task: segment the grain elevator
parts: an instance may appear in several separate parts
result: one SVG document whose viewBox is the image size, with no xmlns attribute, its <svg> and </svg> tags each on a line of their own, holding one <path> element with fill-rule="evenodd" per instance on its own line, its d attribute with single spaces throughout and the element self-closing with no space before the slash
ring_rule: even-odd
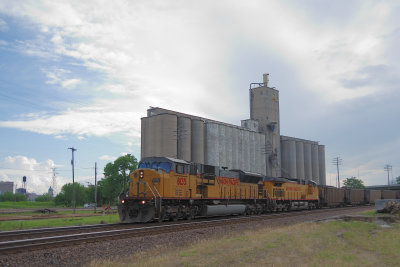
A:
<svg viewBox="0 0 400 267">
<path fill-rule="evenodd" d="M 249 89 L 250 111 L 250 118 L 241 121 L 241 126 L 230 124 L 166 109 L 155 107 L 147 110 L 147 117 L 141 118 L 141 158 L 153 156 L 162 156 L 176 158 L 199 163 L 241 170 L 273 177 L 295 178 L 314 181 L 319 184 L 326 184 L 325 157 L 325 147 L 317 142 L 280 135 L 279 98 L 279 91 L 273 87 L 269 87 L 269 74 L 263 74 L 263 83 L 251 83 Z"/>
</svg>

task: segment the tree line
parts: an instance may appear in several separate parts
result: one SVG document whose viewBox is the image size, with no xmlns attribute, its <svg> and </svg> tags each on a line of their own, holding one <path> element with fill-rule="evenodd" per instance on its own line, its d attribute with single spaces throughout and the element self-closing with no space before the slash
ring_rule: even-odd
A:
<svg viewBox="0 0 400 267">
<path fill-rule="evenodd" d="M 129 189 L 128 188 L 130 173 L 136 170 L 138 163 L 137 159 L 131 154 L 129 154 L 120 157 L 113 162 L 106 165 L 104 169 L 104 178 L 98 182 L 97 189 L 97 202 L 99 205 L 106 204 L 114 204 L 117 202 L 119 194 Z M 40 196 L 36 197 L 35 201 L 44 202 L 54 201 L 56 205 L 71 207 L 73 204 L 73 183 L 69 183 L 62 186 L 60 193 L 53 197 L 47 193 Z M 95 187 L 93 186 L 86 187 L 79 183 L 74 183 L 75 189 L 76 205 L 81 207 L 85 203 L 95 203 Z M 8 192 L 3 193 L 5 194 L 0 194 L 0 201 L 26 201 L 27 197 L 23 194 Z"/>
<path fill-rule="evenodd" d="M 344 179 L 344 187 L 357 189 L 361 189 L 365 188 L 363 181 L 360 179 L 355 178 L 357 177 L 352 177 Z M 394 184 L 400 184 L 400 176 L 397 176 L 394 181 L 393 180 Z"/>
<path fill-rule="evenodd" d="M 112 204 L 116 202 L 120 194 L 128 189 L 129 177 L 130 173 L 136 170 L 138 163 L 137 158 L 130 154 L 118 158 L 112 164 L 111 162 L 106 165 L 104 169 L 104 178 L 98 182 L 97 189 L 97 204 Z M 86 187 L 79 183 L 75 183 L 76 206 L 82 205 L 85 203 L 94 203 L 95 195 L 95 187 L 93 186 Z M 63 186 L 59 194 L 54 199 L 56 205 L 72 206 L 73 200 L 73 186 L 71 182 Z"/>
</svg>

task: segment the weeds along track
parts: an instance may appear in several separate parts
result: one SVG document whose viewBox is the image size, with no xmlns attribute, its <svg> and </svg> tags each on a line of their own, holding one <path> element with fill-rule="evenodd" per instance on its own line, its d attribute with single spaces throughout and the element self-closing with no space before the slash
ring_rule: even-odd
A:
<svg viewBox="0 0 400 267">
<path fill-rule="evenodd" d="M 145 236 L 189 230 L 228 225 L 250 222 L 268 220 L 272 220 L 280 218 L 286 218 L 294 222 L 296 221 L 296 217 L 301 217 L 323 213 L 327 215 L 335 213 L 337 211 L 350 211 L 363 208 L 364 210 L 372 207 L 350 207 L 333 209 L 308 210 L 291 212 L 273 213 L 260 215 L 217 218 L 210 219 L 210 218 L 192 221 L 186 221 L 171 223 L 160 223 L 140 225 L 136 224 L 124 224 L 102 225 L 67 227 L 17 231 L 0 232 L 0 253 L 13 253 L 24 252 L 32 250 L 52 248 L 54 247 L 75 245 L 76 244 L 134 237 Z"/>
</svg>

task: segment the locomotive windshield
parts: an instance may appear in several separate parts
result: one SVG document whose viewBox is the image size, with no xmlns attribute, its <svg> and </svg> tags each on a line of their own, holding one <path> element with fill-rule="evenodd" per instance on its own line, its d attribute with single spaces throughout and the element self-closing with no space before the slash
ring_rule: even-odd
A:
<svg viewBox="0 0 400 267">
<path fill-rule="evenodd" d="M 171 171 L 172 164 L 168 162 L 151 162 L 153 163 L 147 162 L 140 162 L 138 168 L 139 169 L 153 169 L 159 171 L 159 170 L 164 171 L 168 173 Z"/>
</svg>

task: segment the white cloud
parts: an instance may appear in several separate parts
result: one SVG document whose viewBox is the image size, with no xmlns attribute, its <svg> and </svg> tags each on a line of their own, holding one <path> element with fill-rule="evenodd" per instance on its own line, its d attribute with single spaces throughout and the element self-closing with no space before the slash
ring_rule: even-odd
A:
<svg viewBox="0 0 400 267">
<path fill-rule="evenodd" d="M 130 111 L 130 100 L 125 101 L 113 104 L 107 104 L 103 107 L 100 103 L 98 106 L 78 108 L 74 110 L 68 110 L 56 115 L 38 115 L 34 118 L 32 114 L 26 120 L 12 121 L 0 121 L 0 127 L 6 127 L 17 128 L 28 131 L 31 131 L 43 134 L 53 135 L 74 134 L 82 137 L 87 136 L 106 136 L 115 133 L 124 133 L 131 136 L 140 137 L 140 126 L 131 122 L 134 121 L 140 121 L 140 114 Z M 118 105 L 126 105 L 122 107 Z"/>
<path fill-rule="evenodd" d="M 0 160 L 0 176 L 1 180 L 6 181 L 12 181 L 18 185 L 18 187 L 22 187 L 22 177 L 25 176 L 27 177 L 27 192 L 34 192 L 38 194 L 46 193 L 48 189 L 52 183 L 52 168 L 56 167 L 53 160 L 49 159 L 45 161 L 41 162 L 36 161 L 36 159 L 23 156 L 15 156 L 13 157 L 9 156 Z M 58 176 L 58 184 L 61 185 L 63 184 L 63 178 Z"/>
<path fill-rule="evenodd" d="M 74 79 L 69 79 L 66 77 L 71 71 L 59 68 L 58 68 L 51 70 L 51 71 L 43 69 L 42 71 L 45 73 L 48 79 L 46 82 L 48 84 L 57 84 L 63 87 L 64 88 L 72 89 L 76 87 L 81 81 L 80 79 L 72 78 Z"/>
<path fill-rule="evenodd" d="M 61 82 L 62 87 L 67 88 L 75 88 L 80 82 L 81 84 L 81 80 L 79 79 L 67 79 L 69 80 L 65 80 Z"/>
<path fill-rule="evenodd" d="M 4 20 L 0 18 L 0 31 L 4 32 L 8 30 L 8 25 Z"/>
<path fill-rule="evenodd" d="M 104 156 L 100 156 L 99 159 L 106 161 L 112 162 L 116 160 L 117 158 L 118 157 L 107 155 L 102 155 Z"/>
</svg>

